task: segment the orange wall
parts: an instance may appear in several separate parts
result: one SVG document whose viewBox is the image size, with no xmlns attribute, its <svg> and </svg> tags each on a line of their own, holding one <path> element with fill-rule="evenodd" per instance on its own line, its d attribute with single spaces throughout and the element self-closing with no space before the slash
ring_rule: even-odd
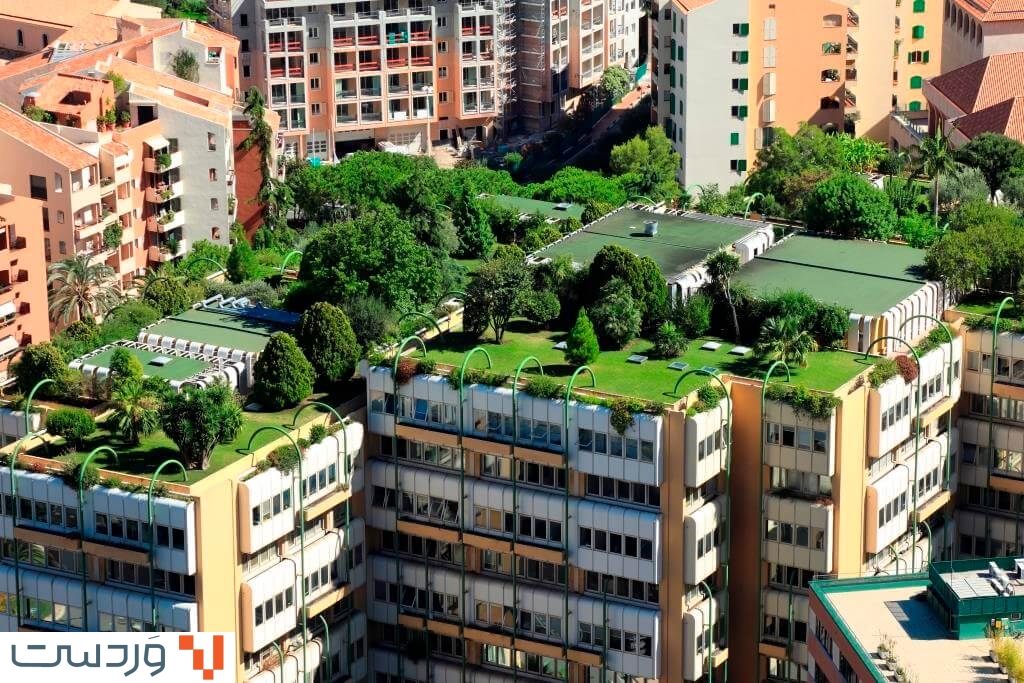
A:
<svg viewBox="0 0 1024 683">
<path fill-rule="evenodd" d="M 51 43 L 68 30 L 70 26 L 29 21 L 10 17 L 1 17 L 0 22 L 0 49 L 24 53 L 35 53 L 44 47 L 42 37 L 44 33 Z M 19 29 L 23 32 L 23 45 L 19 46 L 17 40 L 17 33 Z"/>
<path fill-rule="evenodd" d="M 46 276 L 46 266 L 43 247 L 42 212 L 43 202 L 21 197 L 0 197 L 0 229 L 7 225 L 7 248 L 0 250 L 0 270 L 9 270 L 13 285 L 12 292 L 0 295 L 0 301 L 7 302 L 12 298 L 18 309 L 18 314 L 12 323 L 0 327 L 0 337 L 12 335 L 22 344 L 46 341 L 50 338 L 47 305 Z M 24 248 L 11 248 L 14 236 L 25 241 Z M 25 272 L 26 278 L 25 282 L 17 282 L 19 272 Z M 7 370 L 8 361 L 1 361 L 0 370 Z"/>
</svg>

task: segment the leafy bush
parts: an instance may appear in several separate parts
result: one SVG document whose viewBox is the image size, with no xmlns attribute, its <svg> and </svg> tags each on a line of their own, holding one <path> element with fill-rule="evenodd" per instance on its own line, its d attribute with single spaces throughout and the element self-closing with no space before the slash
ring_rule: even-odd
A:
<svg viewBox="0 0 1024 683">
<path fill-rule="evenodd" d="M 454 371 L 448 375 L 448 381 L 450 386 L 454 389 L 458 390 L 460 386 L 460 380 L 467 385 L 477 384 L 495 387 L 500 387 L 505 385 L 509 379 L 508 375 L 484 369 L 466 368 L 463 376 L 461 379 L 458 371 Z"/>
<path fill-rule="evenodd" d="M 710 381 L 697 389 L 697 399 L 694 404 L 688 407 L 687 414 L 689 416 L 705 412 L 718 407 L 721 401 L 726 395 L 724 391 L 715 383 Z"/>
<path fill-rule="evenodd" d="M 917 347 L 918 354 L 923 357 L 927 353 L 939 347 L 948 347 L 949 339 L 947 335 L 948 326 L 942 325 L 943 326 L 933 328 Z"/>
<path fill-rule="evenodd" d="M 626 283 L 618 278 L 612 278 L 601 290 L 601 297 L 592 309 L 590 313 L 594 328 L 602 344 L 608 348 L 621 349 L 640 333 L 641 323 L 641 313 Z"/>
<path fill-rule="evenodd" d="M 828 420 L 841 402 L 839 398 L 831 394 L 810 391 L 802 385 L 776 384 L 771 384 L 766 391 L 766 397 L 771 400 L 788 404 L 799 414 L 805 414 L 815 419 Z"/>
<path fill-rule="evenodd" d="M 557 382 L 554 378 L 544 375 L 537 375 L 528 379 L 523 389 L 525 393 L 536 398 L 551 399 L 558 399 L 564 397 L 564 386 Z"/>
<path fill-rule="evenodd" d="M 494 248 L 491 257 L 492 260 L 508 260 L 521 263 L 525 260 L 526 254 L 522 248 L 514 244 L 497 244 Z"/>
<path fill-rule="evenodd" d="M 634 422 L 634 414 L 642 411 L 644 407 L 644 403 L 636 399 L 624 398 L 613 400 L 610 407 L 611 411 L 610 422 L 613 427 L 620 435 L 624 435 L 626 431 Z"/>
<path fill-rule="evenodd" d="M 257 278 L 258 264 L 255 254 L 245 236 L 240 236 L 232 247 L 226 263 L 228 278 L 235 283 L 240 283 Z"/>
<path fill-rule="evenodd" d="M 191 306 L 196 300 L 200 299 L 203 293 L 202 289 L 197 286 L 190 286 L 181 280 L 176 278 L 152 281 L 145 289 L 143 301 L 151 306 L 165 316 L 180 314 Z"/>
<path fill-rule="evenodd" d="M 312 444 L 316 444 L 322 442 L 326 437 L 328 433 L 325 425 L 315 424 L 310 428 L 309 435 L 309 442 Z"/>
<path fill-rule="evenodd" d="M 100 343 L 105 344 L 124 339 L 135 340 L 141 328 L 150 325 L 162 317 L 160 311 L 149 305 L 140 301 L 128 301 L 118 307 L 107 316 L 99 327 Z"/>
<path fill-rule="evenodd" d="M 557 295 L 548 290 L 540 290 L 527 295 L 523 307 L 523 315 L 531 322 L 545 328 L 550 322 L 560 317 L 561 305 Z"/>
<path fill-rule="evenodd" d="M 896 211 L 887 195 L 859 176 L 848 174 L 840 174 L 816 185 L 805 201 L 803 219 L 809 228 L 828 232 L 849 238 L 888 239 L 893 235 L 896 221 Z"/>
<path fill-rule="evenodd" d="M 418 372 L 419 363 L 415 359 L 408 357 L 401 357 L 398 362 L 396 374 L 394 380 L 398 386 L 402 386 L 408 383 Z"/>
<path fill-rule="evenodd" d="M 289 474 L 294 471 L 298 467 L 300 456 L 291 444 L 279 447 L 266 457 L 269 464 L 285 474 Z"/>
<path fill-rule="evenodd" d="M 40 398 L 49 398 L 66 395 L 72 390 L 72 375 L 67 366 L 68 361 L 57 347 L 49 342 L 26 346 L 17 361 L 12 365 L 11 369 L 20 392 L 28 394 L 36 384 L 45 379 L 53 380 L 53 383 L 41 386 L 36 396 Z"/>
<path fill-rule="evenodd" d="M 372 296 L 363 295 L 349 298 L 342 303 L 342 307 L 348 317 L 357 341 L 363 349 L 367 349 L 388 339 L 394 337 L 397 333 L 396 317 L 393 310 L 380 299 Z"/>
<path fill-rule="evenodd" d="M 286 407 L 295 405 L 309 396 L 313 392 L 314 369 L 302 352 L 294 338 L 287 333 L 279 332 L 271 336 L 266 346 L 254 365 L 254 376 L 253 397 L 264 406 L 272 410 L 280 410 Z"/>
<path fill-rule="evenodd" d="M 588 317 L 585 309 L 580 309 L 575 323 L 570 331 L 566 341 L 567 347 L 564 352 L 565 360 L 573 365 L 579 366 L 594 362 L 598 357 L 600 350 L 598 340 L 593 326 Z"/>
<path fill-rule="evenodd" d="M 437 361 L 431 358 L 423 358 L 418 360 L 417 369 L 417 374 L 434 374 L 437 367 Z"/>
<path fill-rule="evenodd" d="M 701 293 L 694 293 L 683 302 L 675 304 L 670 312 L 670 317 L 684 335 L 690 339 L 696 339 L 705 335 L 711 326 L 711 319 L 713 307 L 713 302 L 711 298 Z"/>
<path fill-rule="evenodd" d="M 658 329 L 653 338 L 654 344 L 653 352 L 656 357 L 666 359 L 678 357 L 688 348 L 689 341 L 683 333 L 671 322 L 665 322 Z"/>
<path fill-rule="evenodd" d="M 919 376 L 919 370 L 916 363 L 909 356 L 900 354 L 894 359 L 900 373 L 906 382 L 914 381 Z"/>
<path fill-rule="evenodd" d="M 144 373 L 144 369 L 139 359 L 126 348 L 120 347 L 115 349 L 111 357 L 109 368 L 111 375 L 118 378 L 141 380 Z"/>
<path fill-rule="evenodd" d="M 877 363 L 872 369 L 868 376 L 869 383 L 874 389 L 882 386 L 885 382 L 899 374 L 899 368 L 894 360 L 888 358 L 884 358 Z"/>
<path fill-rule="evenodd" d="M 280 307 L 282 300 L 282 293 L 264 280 L 251 280 L 242 283 L 206 281 L 206 297 L 220 295 L 226 298 L 234 297 L 239 298 L 247 298 L 254 303 L 273 308 Z"/>
<path fill-rule="evenodd" d="M 348 319 L 343 310 L 327 302 L 316 302 L 302 314 L 297 331 L 298 342 L 314 370 L 318 379 L 328 382 L 334 382 L 348 379 L 352 376 L 360 355 L 360 348 Z"/>
<path fill-rule="evenodd" d="M 79 476 L 81 475 L 82 490 L 88 490 L 96 486 L 100 483 L 100 475 L 97 467 L 90 463 L 82 473 L 82 463 L 66 462 L 63 467 L 62 472 L 62 478 L 65 484 L 70 488 L 74 490 L 78 490 L 79 484 Z"/>
<path fill-rule="evenodd" d="M 95 432 L 97 427 L 94 419 L 88 411 L 80 408 L 60 408 L 48 414 L 46 421 L 46 429 L 50 433 L 61 437 L 81 448 L 85 438 Z"/>
</svg>

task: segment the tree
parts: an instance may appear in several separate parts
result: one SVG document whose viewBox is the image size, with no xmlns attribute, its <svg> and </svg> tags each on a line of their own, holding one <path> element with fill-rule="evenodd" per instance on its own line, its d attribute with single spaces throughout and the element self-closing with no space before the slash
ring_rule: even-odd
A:
<svg viewBox="0 0 1024 683">
<path fill-rule="evenodd" d="M 253 396 L 261 405 L 271 410 L 278 410 L 295 405 L 312 394 L 315 372 L 313 367 L 303 354 L 294 337 L 283 332 L 273 334 L 254 365 L 254 377 Z"/>
<path fill-rule="evenodd" d="M 259 194 L 262 195 L 269 190 L 269 186 L 273 179 L 272 158 L 272 153 L 275 143 L 273 129 L 266 120 L 265 100 L 261 91 L 255 87 L 251 87 L 246 93 L 244 113 L 249 118 L 250 132 L 240 144 L 239 149 L 243 151 L 248 151 L 254 147 L 258 150 L 260 157 L 260 163 L 261 181 Z M 265 203 L 265 211 L 268 209 Z"/>
<path fill-rule="evenodd" d="M 357 341 L 362 349 L 369 350 L 375 345 L 395 336 L 397 332 L 396 317 L 394 311 L 378 298 L 367 296 L 355 296 L 343 302 L 342 307 L 348 318 Z"/>
<path fill-rule="evenodd" d="M 535 196 L 536 198 L 554 202 L 570 202 L 584 205 L 591 203 L 607 205 L 614 209 L 624 204 L 627 198 L 625 191 L 615 179 L 605 177 L 598 173 L 568 166 L 561 169 L 540 186 Z"/>
<path fill-rule="evenodd" d="M 995 198 L 997 192 L 1014 170 L 1024 166 L 1024 146 L 1015 140 L 995 133 L 985 132 L 975 137 L 957 151 L 956 157 L 962 163 L 978 169 L 984 177 L 991 197 Z"/>
<path fill-rule="evenodd" d="M 531 291 L 526 297 L 523 306 L 523 314 L 528 320 L 541 327 L 545 327 L 559 317 L 561 309 L 559 298 L 554 292 L 547 290 Z"/>
<path fill-rule="evenodd" d="M 605 69 L 601 77 L 599 84 L 600 91 L 607 103 L 614 104 L 618 102 L 630 91 L 631 85 L 631 80 L 628 71 L 623 67 L 616 65 L 612 65 Z"/>
<path fill-rule="evenodd" d="M 491 256 L 491 260 L 507 260 L 522 264 L 526 257 L 526 253 L 519 247 L 513 244 L 497 244 L 494 249 Z"/>
<path fill-rule="evenodd" d="M 941 177 L 938 194 L 940 209 L 951 210 L 963 203 L 973 201 L 986 201 L 990 195 L 984 177 L 978 169 L 958 163 L 954 170 Z"/>
<path fill-rule="evenodd" d="M 651 328 L 666 313 L 668 296 L 667 284 L 656 263 L 648 257 L 639 258 L 628 250 L 617 245 L 606 245 L 598 251 L 589 267 L 587 279 L 592 298 L 606 284 L 614 278 L 619 278 L 625 282 L 640 312 L 644 328 Z"/>
<path fill-rule="evenodd" d="M 806 200 L 804 206 L 804 220 L 809 228 L 828 232 L 844 237 L 884 240 L 893 236 L 896 220 L 896 211 L 885 192 L 876 188 L 861 177 L 850 174 L 840 174 L 817 185 Z"/>
<path fill-rule="evenodd" d="M 734 332 L 734 341 L 739 342 L 740 338 L 740 328 L 735 304 L 732 295 L 731 278 L 738 272 L 740 265 L 740 259 L 736 254 L 723 248 L 718 250 L 705 261 L 705 267 L 710 283 L 714 289 L 718 291 L 730 310 Z"/>
<path fill-rule="evenodd" d="M 613 278 L 601 290 L 599 299 L 590 311 L 590 317 L 601 344 L 606 348 L 621 349 L 639 334 L 641 325 L 641 314 L 630 292 L 629 286 L 619 278 Z"/>
<path fill-rule="evenodd" d="M 980 283 L 986 276 L 991 266 L 990 258 L 974 241 L 972 235 L 966 232 L 948 231 L 933 244 L 926 255 L 926 263 L 930 276 L 943 281 L 954 297 L 958 298 L 978 288 Z"/>
<path fill-rule="evenodd" d="M 139 445 L 142 436 L 155 432 L 160 426 L 160 398 L 147 388 L 140 378 L 127 378 L 116 383 L 111 395 L 111 402 L 113 410 L 111 420 L 117 433 L 131 445 Z"/>
<path fill-rule="evenodd" d="M 18 389 L 22 394 L 28 394 L 36 384 L 45 379 L 53 380 L 53 384 L 42 385 L 36 395 L 40 397 L 53 397 L 63 395 L 70 372 L 67 366 L 67 361 L 56 346 L 49 342 L 43 342 L 25 347 L 17 361 L 10 368 L 16 380 Z"/>
<path fill-rule="evenodd" d="M 680 162 L 679 154 L 673 150 L 671 141 L 660 126 L 651 126 L 643 133 L 622 144 L 613 147 L 611 151 L 610 166 L 613 172 L 622 176 L 623 185 L 633 191 L 634 196 L 642 195 L 654 200 L 674 199 L 681 193 L 675 174 Z"/>
<path fill-rule="evenodd" d="M 319 302 L 314 304 L 302 314 L 297 331 L 297 340 L 320 381 L 334 382 L 349 379 L 352 375 L 360 356 L 360 348 L 348 318 L 343 310 L 329 303 Z"/>
<path fill-rule="evenodd" d="M 566 347 L 564 354 L 566 361 L 572 365 L 580 366 L 594 362 L 598 358 L 600 351 L 598 340 L 591 322 L 588 317 L 585 309 L 580 309 L 575 323 L 570 331 L 566 341 Z"/>
<path fill-rule="evenodd" d="M 658 329 L 653 337 L 654 347 L 653 352 L 656 357 L 664 359 L 669 359 L 677 357 L 683 353 L 688 348 L 689 342 L 684 333 L 680 330 L 671 322 L 664 322 Z"/>
<path fill-rule="evenodd" d="M 194 53 L 190 50 L 186 48 L 181 48 L 172 55 L 171 60 L 171 68 L 174 74 L 181 79 L 193 82 L 199 82 L 199 63 Z"/>
<path fill-rule="evenodd" d="M 529 272 L 520 263 L 506 260 L 493 260 L 484 264 L 473 273 L 466 292 L 467 298 L 465 305 L 467 316 L 481 322 L 486 330 L 487 326 L 493 330 L 496 343 L 500 344 L 507 326 L 512 317 L 520 313 L 532 283 Z"/>
<path fill-rule="evenodd" d="M 133 380 L 137 381 L 142 379 L 144 372 L 144 368 L 138 358 L 127 349 L 123 347 L 118 347 L 114 351 L 111 357 L 109 368 L 110 374 L 114 379 L 121 380 Z"/>
<path fill-rule="evenodd" d="M 744 210 L 742 204 L 737 202 L 735 197 L 728 194 L 723 194 L 716 182 L 701 186 L 701 191 L 695 205 L 695 211 L 711 215 L 727 216 Z"/>
<path fill-rule="evenodd" d="M 165 278 L 150 282 L 145 288 L 143 300 L 157 310 L 164 316 L 175 315 L 179 314 L 190 307 L 195 302 L 197 298 L 201 298 L 201 292 L 196 291 L 179 278 Z"/>
<path fill-rule="evenodd" d="M 228 257 L 226 265 L 228 277 L 232 282 L 239 283 L 254 279 L 258 272 L 258 265 L 255 254 L 244 235 L 237 235 Z"/>
<path fill-rule="evenodd" d="M 441 209 L 441 203 L 426 177 L 421 174 L 414 174 L 409 176 L 396 194 L 395 203 L 400 210 L 403 218 L 408 221 L 420 241 L 448 255 L 456 251 L 460 245 L 459 233 L 451 217 Z"/>
<path fill-rule="evenodd" d="M 63 407 L 55 410 L 48 414 L 46 421 L 46 428 L 48 432 L 56 436 L 62 437 L 67 441 L 74 444 L 80 451 L 83 446 L 84 439 L 96 431 L 96 422 L 90 413 L 86 410 L 79 408 Z"/>
<path fill-rule="evenodd" d="M 808 354 L 817 350 L 818 346 L 816 341 L 806 329 L 801 329 L 800 320 L 795 316 L 770 317 L 764 321 L 755 351 L 760 356 L 769 361 L 780 361 L 806 367 Z"/>
<path fill-rule="evenodd" d="M 953 172 L 957 164 L 947 135 L 940 126 L 935 130 L 934 134 L 924 139 L 916 151 L 917 161 L 922 172 L 933 179 L 933 223 L 937 228 L 939 211 L 939 185 L 941 176 Z"/>
<path fill-rule="evenodd" d="M 452 208 L 452 219 L 457 230 L 459 246 L 454 253 L 461 258 L 485 258 L 489 256 L 493 248 L 495 240 L 487 219 L 487 215 L 480 201 L 470 194 L 466 188 L 462 188 L 455 196 Z"/>
<path fill-rule="evenodd" d="M 706 296 L 698 292 L 691 295 L 683 302 L 675 304 L 669 314 L 672 320 L 685 336 L 691 339 L 696 339 L 706 334 L 711 325 L 713 302 Z"/>
<path fill-rule="evenodd" d="M 168 398 L 160 409 L 160 423 L 165 434 L 175 443 L 188 466 L 193 469 L 205 469 L 209 466 L 212 453 L 217 444 L 231 443 L 238 435 L 243 422 L 242 410 L 237 395 L 226 382 L 218 382 L 206 387 L 200 387 L 191 384 L 183 386 L 180 392 Z"/>
<path fill-rule="evenodd" d="M 54 322 L 61 321 L 66 323 L 73 319 L 102 316 L 116 306 L 121 300 L 120 288 L 114 283 L 115 274 L 113 268 L 104 263 L 90 264 L 90 256 L 84 254 L 50 264 L 47 283 L 50 289 L 50 301 L 49 305 L 50 317 Z"/>
</svg>

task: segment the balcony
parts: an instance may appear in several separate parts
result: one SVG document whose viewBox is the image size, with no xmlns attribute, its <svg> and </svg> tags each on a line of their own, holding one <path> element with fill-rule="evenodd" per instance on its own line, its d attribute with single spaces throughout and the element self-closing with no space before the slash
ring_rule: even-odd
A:
<svg viewBox="0 0 1024 683">
<path fill-rule="evenodd" d="M 421 42 L 425 42 L 429 43 L 433 41 L 430 30 L 426 31 L 414 31 L 410 32 L 410 42 L 417 43 Z"/>
<path fill-rule="evenodd" d="M 822 44 L 822 55 L 839 55 L 842 51 L 842 47 L 840 43 L 834 42 L 827 42 Z"/>
<path fill-rule="evenodd" d="M 357 97 L 357 91 L 354 89 L 345 89 L 337 90 L 336 88 L 335 94 L 335 98 L 339 100 L 343 100 L 354 99 Z"/>
<path fill-rule="evenodd" d="M 410 93 L 410 88 L 408 84 L 390 84 L 388 87 L 388 91 L 389 95 L 406 95 Z"/>
<path fill-rule="evenodd" d="M 358 72 L 369 72 L 380 71 L 381 67 L 379 59 L 372 61 L 365 61 L 359 62 L 358 67 Z"/>
<path fill-rule="evenodd" d="M 371 97 L 375 98 L 381 96 L 381 90 L 378 88 L 364 88 L 360 90 L 360 97 Z"/>
<path fill-rule="evenodd" d="M 181 209 L 177 211 L 168 211 L 153 215 L 148 218 L 146 223 L 148 232 L 161 233 L 165 233 L 172 230 L 183 227 L 185 222 L 184 217 L 184 213 Z"/>
<path fill-rule="evenodd" d="M 333 66 L 336 73 L 340 73 L 349 72 L 355 71 L 356 67 L 355 63 L 351 62 L 335 62 Z"/>
<path fill-rule="evenodd" d="M 162 204 L 175 198 L 180 198 L 183 194 L 183 184 L 180 180 L 169 185 L 161 184 L 154 187 L 146 188 L 145 201 L 152 204 Z"/>
<path fill-rule="evenodd" d="M 342 32 L 335 32 L 333 35 L 333 46 L 336 48 L 350 47 L 355 45 L 355 38 L 354 34 Z"/>
<path fill-rule="evenodd" d="M 381 122 L 383 117 L 381 112 L 372 112 L 368 113 L 362 113 L 360 116 L 360 120 L 363 122 Z"/>
<path fill-rule="evenodd" d="M 354 125 L 358 123 L 358 119 L 354 116 L 350 115 L 340 114 L 336 116 L 336 125 L 341 126 Z"/>
<path fill-rule="evenodd" d="M 387 65 L 389 69 L 406 68 L 409 64 L 408 58 L 404 57 L 400 57 L 398 58 L 391 58 L 387 59 Z"/>
<path fill-rule="evenodd" d="M 179 240 L 176 251 L 171 251 L 172 244 L 166 243 L 159 245 L 149 247 L 149 259 L 154 262 L 163 263 L 171 261 L 184 255 L 187 251 L 187 240 Z"/>
<path fill-rule="evenodd" d="M 412 66 L 417 67 L 432 66 L 432 58 L 429 56 L 413 56 L 410 60 Z"/>
<path fill-rule="evenodd" d="M 380 33 L 373 33 L 371 34 L 361 34 L 357 36 L 357 44 L 360 46 L 375 46 L 380 44 Z"/>
<path fill-rule="evenodd" d="M 182 166 L 182 151 L 178 151 L 165 156 L 159 154 L 153 157 L 148 157 L 144 159 L 143 170 L 148 173 L 160 173 Z M 167 163 L 166 167 L 159 162 Z"/>
</svg>

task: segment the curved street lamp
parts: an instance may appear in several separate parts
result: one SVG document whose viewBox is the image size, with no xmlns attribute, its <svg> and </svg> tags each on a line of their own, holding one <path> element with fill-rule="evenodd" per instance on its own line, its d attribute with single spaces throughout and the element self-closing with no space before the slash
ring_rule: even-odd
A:
<svg viewBox="0 0 1024 683">
<path fill-rule="evenodd" d="M 991 486 L 992 470 L 995 462 L 994 431 L 994 419 L 997 406 L 994 394 L 994 386 L 997 367 L 997 354 L 998 330 L 1004 307 L 1009 303 L 1017 306 L 1013 298 L 1008 296 L 1000 302 L 994 319 L 992 337 L 990 364 L 990 387 L 988 405 L 988 446 L 989 450 L 988 469 L 988 479 Z M 991 548 L 991 539 L 986 540 L 987 550 Z M 988 515 L 985 520 L 988 522 Z"/>
<path fill-rule="evenodd" d="M 15 541 L 14 556 L 16 599 L 15 611 L 17 622 L 20 628 L 22 615 L 22 606 L 20 578 L 20 554 L 15 533 L 20 512 L 19 500 L 17 490 L 17 479 L 15 475 L 15 467 L 19 453 L 26 439 L 35 438 L 39 433 L 28 432 L 18 440 L 9 458 L 9 462 L 13 509 L 11 514 L 12 526 L 12 537 Z M 86 607 L 83 603 L 83 614 Z"/>
<path fill-rule="evenodd" d="M 79 466 L 78 478 L 78 517 L 80 541 L 82 545 L 81 558 L 82 563 L 81 572 L 83 623 L 83 630 L 88 632 L 87 580 L 88 582 L 88 575 L 84 544 L 86 540 L 84 512 L 85 505 L 84 478 L 87 468 L 95 457 L 102 452 L 108 453 L 113 457 L 115 462 L 119 462 L 118 455 L 115 450 L 107 446 L 100 446 L 89 453 Z"/>
<path fill-rule="evenodd" d="M 303 252 L 299 250 L 292 250 L 285 256 L 282 262 L 280 267 L 279 274 L 283 276 L 285 272 L 287 264 L 293 257 L 297 256 L 301 258 L 303 256 Z"/>
<path fill-rule="evenodd" d="M 747 220 L 751 210 L 751 207 L 757 198 L 765 199 L 765 195 L 760 192 L 755 192 L 745 198 L 745 208 L 743 218 Z"/>
<path fill-rule="evenodd" d="M 156 539 L 155 512 L 153 498 L 154 489 L 158 476 L 165 467 L 174 465 L 180 469 L 185 482 L 189 481 L 186 467 L 179 461 L 172 458 L 163 462 L 154 472 L 150 481 L 147 494 L 147 504 L 149 539 L 149 585 L 151 616 L 151 629 L 156 632 L 157 626 L 157 614 L 155 590 L 155 549 Z"/>
<path fill-rule="evenodd" d="M 43 386 L 49 384 L 55 384 L 55 380 L 47 378 L 45 378 L 36 383 L 30 391 L 27 397 L 24 410 L 25 412 L 25 431 L 26 435 L 32 432 L 30 424 L 31 410 L 32 402 L 38 390 Z"/>
</svg>

